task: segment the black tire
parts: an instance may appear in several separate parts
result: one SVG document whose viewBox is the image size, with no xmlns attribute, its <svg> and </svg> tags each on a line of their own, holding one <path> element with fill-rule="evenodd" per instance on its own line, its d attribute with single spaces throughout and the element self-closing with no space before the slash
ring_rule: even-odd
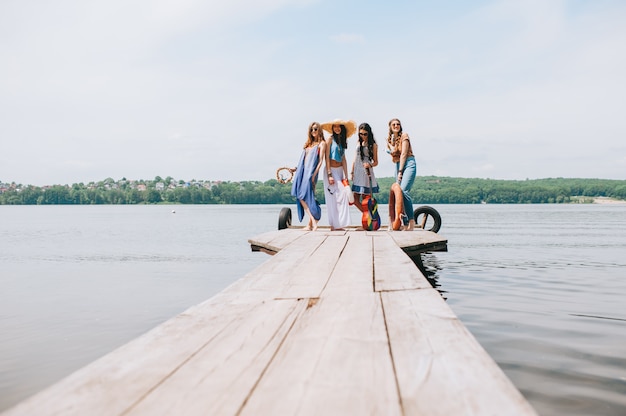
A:
<svg viewBox="0 0 626 416">
<path fill-rule="evenodd" d="M 414 220 L 418 226 L 422 225 L 426 231 L 430 231 L 436 233 L 440 230 L 442 224 L 442 220 L 440 215 L 437 210 L 432 207 L 428 206 L 421 206 L 414 210 Z M 432 217 L 432 227 L 426 228 L 430 225 L 429 217 Z M 417 219 L 422 215 L 424 217 L 420 220 Z"/>
<path fill-rule="evenodd" d="M 285 207 L 283 208 L 282 208 L 279 214 L 278 229 L 279 230 L 285 229 L 290 227 L 292 222 L 292 213 L 290 208 L 286 207 Z"/>
</svg>

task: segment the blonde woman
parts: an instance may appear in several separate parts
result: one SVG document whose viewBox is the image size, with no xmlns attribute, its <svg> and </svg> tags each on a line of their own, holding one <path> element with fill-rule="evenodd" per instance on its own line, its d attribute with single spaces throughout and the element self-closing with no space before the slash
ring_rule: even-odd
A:
<svg viewBox="0 0 626 416">
<path fill-rule="evenodd" d="M 295 171 L 291 193 L 297 200 L 297 208 L 299 221 L 302 222 L 305 212 L 309 218 L 307 226 L 303 229 L 310 231 L 315 231 L 318 226 L 318 222 L 321 217 L 321 208 L 318 202 L 315 198 L 315 190 L 318 178 L 320 168 L 324 159 L 326 143 L 325 143 L 320 123 L 314 122 L 309 125 L 307 138 L 297 167 Z"/>
<path fill-rule="evenodd" d="M 404 212 L 402 216 L 402 221 L 405 230 L 413 231 L 415 225 L 415 221 L 413 217 L 413 209 L 412 200 L 409 194 L 415 180 L 417 170 L 415 158 L 412 149 L 410 139 L 407 133 L 403 132 L 401 123 L 399 119 L 395 118 L 389 122 L 389 130 L 387 140 L 387 152 L 391 155 L 392 161 L 395 165 L 395 172 L 396 180 L 402 190 L 402 194 Z"/>
</svg>

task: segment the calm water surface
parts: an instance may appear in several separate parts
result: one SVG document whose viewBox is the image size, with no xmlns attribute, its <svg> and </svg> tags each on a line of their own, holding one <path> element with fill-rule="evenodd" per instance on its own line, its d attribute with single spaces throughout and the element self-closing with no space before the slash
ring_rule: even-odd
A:
<svg viewBox="0 0 626 416">
<path fill-rule="evenodd" d="M 200 303 L 270 258 L 263 253 L 251 253 L 247 238 L 277 228 L 279 206 L 182 206 L 0 206 L 0 410 L 5 409 L 195 304 Z M 423 255 L 426 269 L 453 310 L 541 415 L 626 415 L 626 272 L 626 205 L 435 205 L 445 221 L 440 233 L 448 238 L 448 252 Z M 360 223 L 355 209 L 353 223 Z"/>
</svg>

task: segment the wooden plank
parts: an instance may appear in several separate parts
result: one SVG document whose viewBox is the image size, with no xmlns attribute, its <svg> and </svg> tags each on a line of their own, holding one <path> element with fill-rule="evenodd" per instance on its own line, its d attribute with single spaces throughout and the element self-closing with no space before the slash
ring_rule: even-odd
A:
<svg viewBox="0 0 626 416">
<path fill-rule="evenodd" d="M 338 257 L 347 237 L 340 237 L 328 243 L 324 243 L 328 237 L 323 233 L 310 233 L 306 238 L 293 240 L 294 242 L 241 278 L 234 282 L 216 296 L 221 302 L 230 303 L 247 303 L 261 301 L 267 301 L 279 298 L 294 298 L 317 297 L 326 283 L 334 266 L 333 261 L 327 259 L 326 255 Z M 298 286 L 309 287 L 305 292 L 296 290 Z M 307 276 L 313 276 L 312 281 L 306 282 Z M 315 273 L 326 268 L 326 273 Z M 282 286 L 292 287 L 295 289 L 286 289 Z M 298 284 L 297 279 L 303 280 Z"/>
<path fill-rule="evenodd" d="M 372 272 L 373 268 L 372 237 L 364 232 L 349 233 L 349 239 L 335 266 L 330 279 L 319 300 L 311 303 L 311 307 L 295 325 L 278 354 L 244 408 L 243 414 L 379 414 L 401 414 L 388 346 L 384 346 L 387 338 L 381 319 L 380 301 L 373 292 Z M 280 400 L 272 399 L 271 394 L 278 391 L 282 394 Z"/>
<path fill-rule="evenodd" d="M 251 311 L 223 330 L 218 337 L 212 339 L 204 345 L 179 368 L 165 379 L 130 410 L 127 415 L 235 415 L 243 405 L 251 391 L 261 377 L 298 316 L 307 308 L 307 302 L 303 300 L 278 300 L 259 304 Z M 229 314 L 229 305 L 225 305 L 223 313 Z"/>
<path fill-rule="evenodd" d="M 411 232 L 388 232 L 391 236 L 400 248 L 401 248 L 411 256 L 416 255 L 425 251 L 447 251 L 447 239 L 439 234 L 428 231 L 418 229 Z"/>
<path fill-rule="evenodd" d="M 354 232 L 349 234 L 349 238 L 345 247 L 334 269 L 332 276 L 323 292 L 323 296 L 327 296 L 331 294 L 337 295 L 350 296 L 354 294 L 367 293 L 372 293 L 374 288 L 373 277 L 373 248 L 372 237 L 365 232 Z"/>
<path fill-rule="evenodd" d="M 219 342 L 223 334 L 233 330 L 228 328 L 239 326 L 248 319 L 259 317 L 258 309 L 262 303 L 223 303 L 225 295 L 221 295 L 190 309 L 171 319 L 145 334 L 92 363 L 9 410 L 2 416 L 15 415 L 114 415 L 124 413 L 163 382 L 168 377 L 180 369 L 193 356 L 210 343 Z"/>
<path fill-rule="evenodd" d="M 378 236 L 388 234 L 396 241 L 397 245 L 410 255 L 417 255 L 421 252 L 428 251 L 447 251 L 447 239 L 438 234 L 428 231 L 420 230 L 416 230 L 412 232 L 390 232 L 383 230 L 364 232 L 369 236 Z M 298 238 L 302 238 L 309 233 L 321 233 L 334 236 L 341 235 L 353 234 L 354 228 L 342 231 L 331 231 L 322 227 L 315 232 L 308 232 L 301 229 L 295 229 L 293 228 L 268 232 L 254 237 L 248 240 L 251 246 L 254 251 L 262 250 L 270 254 L 274 254 L 286 247 Z"/>
<path fill-rule="evenodd" d="M 307 238 L 298 239 L 275 255 L 268 261 L 262 264 L 232 285 L 228 289 L 246 294 L 245 297 L 272 299 L 282 296 L 286 296 L 283 286 L 308 267 L 320 261 L 319 257 L 314 256 L 315 252 L 321 247 L 327 236 L 322 233 L 312 233 L 308 234 Z M 319 296 L 319 292 L 315 292 L 315 296 Z M 328 273 L 324 279 L 328 279 Z"/>
<path fill-rule="evenodd" d="M 389 292 L 381 293 L 382 301 L 404 414 L 453 415 L 535 415 L 534 411 L 497 365 L 458 319 L 435 289 Z"/>
<path fill-rule="evenodd" d="M 335 266 L 346 245 L 348 238 L 345 234 L 340 234 L 335 236 L 330 236 L 325 239 L 323 244 L 308 257 L 300 262 L 295 270 L 283 279 L 276 298 L 319 298 L 329 280 Z"/>
<path fill-rule="evenodd" d="M 433 288 L 420 271 L 406 254 L 399 250 L 390 233 L 386 233 L 373 239 L 374 245 L 374 286 L 376 291 L 384 291 L 401 290 Z"/>
<path fill-rule="evenodd" d="M 272 261 L 261 264 L 258 268 L 235 284 L 237 291 L 246 293 L 254 297 L 264 296 L 266 298 L 315 298 L 319 297 L 331 274 L 348 238 L 344 233 L 339 233 L 329 236 L 324 233 L 313 232 L 306 238 L 297 240 L 272 257 Z"/>
<path fill-rule="evenodd" d="M 373 293 L 344 296 L 324 296 L 298 319 L 272 363 L 242 410 L 242 415 L 331 415 L 364 414 L 401 415 L 398 397 L 379 296 Z"/>
<path fill-rule="evenodd" d="M 253 246 L 261 247 L 271 252 L 278 252 L 292 243 L 296 240 L 305 236 L 308 232 L 301 229 L 284 229 L 264 233 L 249 239 L 248 242 Z"/>
</svg>

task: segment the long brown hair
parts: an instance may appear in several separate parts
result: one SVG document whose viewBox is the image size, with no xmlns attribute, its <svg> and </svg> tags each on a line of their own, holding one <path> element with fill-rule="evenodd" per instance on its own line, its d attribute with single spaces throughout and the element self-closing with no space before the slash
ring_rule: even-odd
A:
<svg viewBox="0 0 626 416">
<path fill-rule="evenodd" d="M 400 128 L 397 139 L 399 139 L 402 135 L 402 124 L 399 119 L 395 118 L 394 118 L 390 120 L 388 124 L 389 127 L 387 140 L 390 144 L 391 142 L 392 135 L 395 134 L 392 132 L 391 125 L 394 121 L 396 121 L 400 124 Z"/>
<path fill-rule="evenodd" d="M 387 148 L 392 151 L 399 151 L 398 146 L 401 142 L 402 132 L 402 124 L 399 119 L 395 118 L 393 118 L 389 121 L 388 125 L 389 127 L 387 139 Z M 394 133 L 392 132 L 391 125 L 394 121 L 396 121 L 400 124 L 400 128 L 397 138 L 396 136 L 393 141 L 392 143 L 392 138 Z"/>
</svg>

